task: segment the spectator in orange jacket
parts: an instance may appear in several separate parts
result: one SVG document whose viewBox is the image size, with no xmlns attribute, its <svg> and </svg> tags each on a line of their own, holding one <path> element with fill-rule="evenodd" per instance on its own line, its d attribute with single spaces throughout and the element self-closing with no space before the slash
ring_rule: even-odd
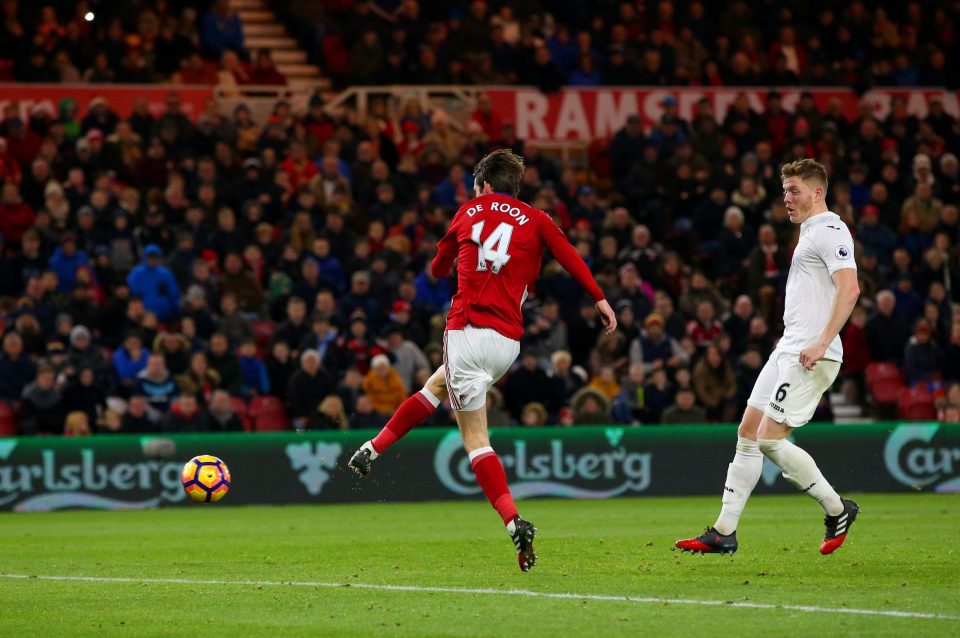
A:
<svg viewBox="0 0 960 638">
<path fill-rule="evenodd" d="M 363 390 L 370 398 L 376 411 L 385 415 L 391 415 L 397 410 L 402 402 L 406 399 L 407 391 L 398 373 L 392 366 L 387 356 L 381 354 L 372 358 L 370 370 L 363 381 Z"/>
</svg>

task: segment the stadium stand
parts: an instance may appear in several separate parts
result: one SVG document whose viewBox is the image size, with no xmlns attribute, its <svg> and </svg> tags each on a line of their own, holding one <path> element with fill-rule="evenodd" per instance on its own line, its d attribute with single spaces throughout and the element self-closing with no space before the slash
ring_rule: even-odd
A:
<svg viewBox="0 0 960 638">
<path fill-rule="evenodd" d="M 810 155 L 829 166 L 831 207 L 854 231 L 862 292 L 860 316 L 842 332 L 848 358 L 837 386 L 816 417 L 840 421 L 888 415 L 929 420 L 960 406 L 960 175 L 956 92 L 958 67 L 945 65 L 945 53 L 956 48 L 956 3 L 792 3 L 730 2 L 719 16 L 706 16 L 706 3 L 565 2 L 552 14 L 527 3 L 313 2 L 295 0 L 192 3 L 157 0 L 146 3 L 67 2 L 48 6 L 5 0 L 0 18 L 0 81 L 0 132 L 0 433 L 16 431 L 23 396 L 50 414 L 92 410 L 100 432 L 135 393 L 158 399 L 189 391 L 204 404 L 217 387 L 231 392 L 235 413 L 248 432 L 287 429 L 310 418 L 291 419 L 291 388 L 315 390 L 341 397 L 351 425 L 383 423 L 362 388 L 372 357 L 386 352 L 409 392 L 438 364 L 444 311 L 457 282 L 433 280 L 424 270 L 453 211 L 471 195 L 473 163 L 491 149 L 511 147 L 528 159 L 520 197 L 551 213 L 589 264 L 620 316 L 621 331 L 606 340 L 576 285 L 550 262 L 524 310 L 527 333 L 521 345 L 544 374 L 535 397 L 508 393 L 508 420 L 547 410 L 547 423 L 591 421 L 581 399 L 591 394 L 602 418 L 636 424 L 659 422 L 678 390 L 692 388 L 699 405 L 680 411 L 721 421 L 738 412 L 778 334 L 793 232 L 780 199 L 779 164 Z M 556 99 L 560 87 L 632 86 L 650 100 L 589 139 L 542 141 L 503 96 L 518 82 L 537 99 Z M 403 98 L 417 89 L 371 90 L 355 101 L 342 98 L 359 84 L 469 87 L 477 97 L 455 103 Z M 75 387 L 89 367 L 105 392 L 92 407 Z M 307 349 L 320 353 L 321 372 L 305 380 L 298 358 Z M 38 364 L 55 368 L 55 389 L 36 385 Z M 884 109 L 860 94 L 888 85 Z M 146 370 L 150 352 L 163 356 L 166 370 Z M 239 356 L 246 338 L 257 340 L 254 356 Z M 569 364 L 559 369 L 551 354 L 569 351 Z M 698 365 L 715 345 L 722 360 Z M 442 409 L 432 423 L 450 421 Z"/>
</svg>

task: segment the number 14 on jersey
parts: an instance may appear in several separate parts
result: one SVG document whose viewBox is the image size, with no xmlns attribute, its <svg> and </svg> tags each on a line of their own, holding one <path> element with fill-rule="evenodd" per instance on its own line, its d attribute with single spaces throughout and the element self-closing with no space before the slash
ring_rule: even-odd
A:
<svg viewBox="0 0 960 638">
<path fill-rule="evenodd" d="M 472 226 L 472 241 L 478 245 L 478 271 L 488 271 L 487 261 L 491 263 L 489 269 L 494 274 L 498 274 L 501 269 L 511 258 L 508 252 L 514 226 L 502 221 L 490 234 L 485 240 L 481 241 L 481 236 L 486 221 L 480 221 Z"/>
</svg>

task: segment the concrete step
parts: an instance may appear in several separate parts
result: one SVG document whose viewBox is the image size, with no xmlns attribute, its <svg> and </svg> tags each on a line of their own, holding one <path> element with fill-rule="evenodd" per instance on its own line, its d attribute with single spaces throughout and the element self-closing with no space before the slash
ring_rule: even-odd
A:
<svg viewBox="0 0 960 638">
<path fill-rule="evenodd" d="M 283 25 L 272 23 L 253 23 L 251 24 L 244 24 L 242 28 L 245 38 L 256 37 L 285 37 L 286 33 Z"/>
<path fill-rule="evenodd" d="M 831 407 L 836 418 L 853 418 L 862 416 L 862 410 L 859 406 L 849 405 L 845 405 L 839 406 L 835 405 Z"/>
<path fill-rule="evenodd" d="M 270 11 L 266 10 L 242 10 L 238 12 L 239 16 L 244 24 L 254 23 L 275 22 L 275 15 Z"/>
<path fill-rule="evenodd" d="M 318 77 L 320 74 L 320 70 L 317 66 L 308 64 L 277 64 L 277 69 L 287 77 L 289 78 Z"/>
<path fill-rule="evenodd" d="M 875 422 L 875 419 L 868 417 L 864 417 L 837 417 L 833 420 L 835 425 L 846 425 L 867 424 L 871 424 Z"/>
<path fill-rule="evenodd" d="M 281 50 L 298 49 L 299 45 L 295 39 L 288 37 L 264 37 L 258 36 L 245 39 L 245 45 L 248 50 L 254 50 L 264 48 L 274 50 Z"/>
<path fill-rule="evenodd" d="M 291 89 L 307 91 L 327 91 L 331 89 L 331 83 L 329 78 L 321 77 L 288 77 L 288 85 Z"/>
<path fill-rule="evenodd" d="M 271 57 L 276 65 L 287 64 L 305 64 L 307 61 L 307 53 L 301 50 L 294 50 L 277 50 L 271 52 Z"/>
<path fill-rule="evenodd" d="M 838 406 L 842 406 L 846 404 L 846 399 L 845 395 L 841 392 L 832 392 L 829 396 L 830 405 L 834 407 Z"/>
</svg>

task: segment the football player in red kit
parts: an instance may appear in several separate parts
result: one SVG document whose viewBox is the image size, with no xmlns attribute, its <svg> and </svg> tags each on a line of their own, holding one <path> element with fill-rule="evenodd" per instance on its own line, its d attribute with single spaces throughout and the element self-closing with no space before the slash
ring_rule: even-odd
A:
<svg viewBox="0 0 960 638">
<path fill-rule="evenodd" d="M 485 156 L 474 168 L 476 197 L 462 205 L 455 215 L 430 267 L 436 278 L 448 277 L 457 258 L 458 291 L 451 301 L 444 338 L 444 363 L 420 391 L 406 400 L 378 436 L 364 444 L 352 457 L 348 465 L 361 476 L 368 474 L 372 461 L 412 428 L 424 421 L 447 395 L 456 413 L 463 443 L 480 486 L 501 517 L 516 547 L 520 568 L 527 572 L 537 561 L 533 546 L 536 527 L 520 517 L 508 487 L 503 466 L 489 442 L 485 404 L 487 392 L 509 369 L 519 353 L 519 341 L 523 333 L 521 306 L 539 273 L 545 248 L 550 251 L 556 259 L 590 294 L 608 334 L 616 329 L 616 316 L 581 257 L 547 214 L 516 199 L 524 168 L 523 159 L 505 148 Z"/>
</svg>

